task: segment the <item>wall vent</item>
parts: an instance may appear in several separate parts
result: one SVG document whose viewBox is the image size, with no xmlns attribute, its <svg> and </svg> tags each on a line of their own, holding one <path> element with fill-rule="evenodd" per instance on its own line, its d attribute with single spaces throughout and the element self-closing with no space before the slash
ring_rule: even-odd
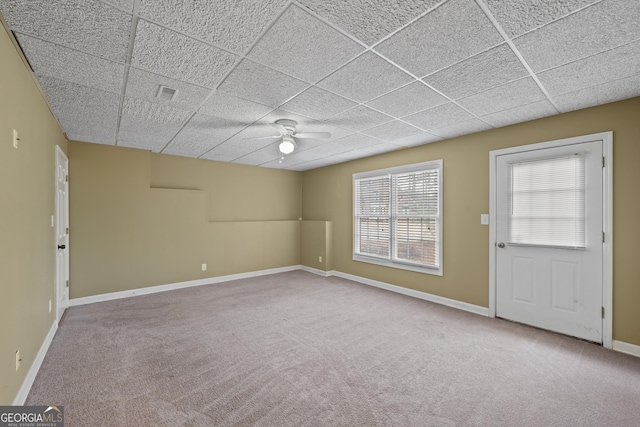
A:
<svg viewBox="0 0 640 427">
<path fill-rule="evenodd" d="M 177 90 L 161 85 L 159 85 L 159 88 L 156 96 L 160 99 L 168 101 L 173 101 L 177 93 Z"/>
</svg>

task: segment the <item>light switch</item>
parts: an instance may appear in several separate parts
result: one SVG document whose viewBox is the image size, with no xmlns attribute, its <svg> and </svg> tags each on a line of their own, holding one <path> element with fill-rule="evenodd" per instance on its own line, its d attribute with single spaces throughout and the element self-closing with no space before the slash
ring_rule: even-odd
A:
<svg viewBox="0 0 640 427">
<path fill-rule="evenodd" d="M 481 225 L 489 225 L 489 214 L 481 214 Z"/>
</svg>

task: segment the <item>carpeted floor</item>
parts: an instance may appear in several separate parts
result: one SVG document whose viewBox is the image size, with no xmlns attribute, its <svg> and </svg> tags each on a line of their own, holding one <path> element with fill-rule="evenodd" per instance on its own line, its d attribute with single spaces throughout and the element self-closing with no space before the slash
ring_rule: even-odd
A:
<svg viewBox="0 0 640 427">
<path fill-rule="evenodd" d="M 27 405 L 64 405 L 67 427 L 110 426 L 586 426 L 636 426 L 640 424 L 640 360 L 589 343 L 496 319 L 492 319 L 336 278 L 324 278 L 299 271 L 69 308 L 26 401 Z"/>
</svg>

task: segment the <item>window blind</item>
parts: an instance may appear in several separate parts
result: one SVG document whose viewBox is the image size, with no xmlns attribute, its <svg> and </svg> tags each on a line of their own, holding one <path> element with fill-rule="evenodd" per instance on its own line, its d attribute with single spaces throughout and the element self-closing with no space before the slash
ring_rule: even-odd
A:
<svg viewBox="0 0 640 427">
<path fill-rule="evenodd" d="M 394 175 L 394 191 L 393 221 L 395 233 L 394 246 L 394 257 L 399 260 L 415 263 L 434 266 L 438 265 L 438 240 L 439 184 L 439 170 L 428 170 Z"/>
<path fill-rule="evenodd" d="M 585 153 L 577 153 L 573 155 L 541 160 L 514 163 L 510 165 L 511 182 L 509 228 L 509 243 L 514 244 L 584 248 L 586 244 L 585 237 L 585 211 L 586 207 L 585 166 Z"/>
</svg>

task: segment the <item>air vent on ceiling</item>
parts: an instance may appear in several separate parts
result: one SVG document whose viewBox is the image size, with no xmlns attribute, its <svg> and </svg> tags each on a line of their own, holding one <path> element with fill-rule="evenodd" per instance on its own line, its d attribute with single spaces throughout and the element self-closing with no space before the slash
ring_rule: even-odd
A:
<svg viewBox="0 0 640 427">
<path fill-rule="evenodd" d="M 177 93 L 177 90 L 161 85 L 160 85 L 157 93 L 157 97 L 163 100 L 169 101 L 173 101 Z"/>
</svg>

